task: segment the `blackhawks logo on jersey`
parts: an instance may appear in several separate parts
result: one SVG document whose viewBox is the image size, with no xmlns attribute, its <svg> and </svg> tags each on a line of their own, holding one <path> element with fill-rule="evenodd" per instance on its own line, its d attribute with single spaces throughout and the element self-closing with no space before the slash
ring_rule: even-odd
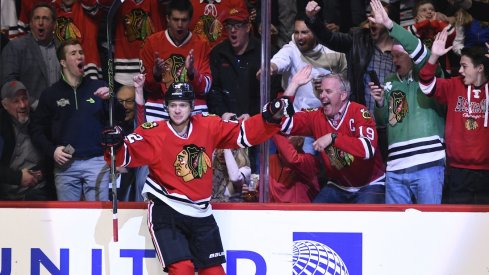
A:
<svg viewBox="0 0 489 275">
<path fill-rule="evenodd" d="M 350 166 L 353 162 L 354 160 L 354 156 L 337 148 L 333 146 L 328 146 L 326 149 L 326 153 L 330 161 L 332 166 L 336 168 L 337 170 L 341 170 L 342 168 Z"/>
<path fill-rule="evenodd" d="M 176 175 L 183 178 L 182 179 L 186 182 L 196 179 L 202 178 L 208 170 L 212 168 L 210 159 L 206 152 L 204 147 L 199 147 L 193 144 L 189 145 L 184 145 L 182 151 L 179 152 L 174 163 L 175 171 Z"/>
<path fill-rule="evenodd" d="M 124 23 L 125 35 L 130 43 L 137 40 L 143 41 L 150 35 L 155 32 L 154 28 L 152 24 L 151 19 L 148 13 L 141 9 L 133 9 L 132 11 L 124 16 Z"/>
<path fill-rule="evenodd" d="M 141 127 L 141 128 L 146 129 L 151 129 L 156 127 L 159 125 L 155 122 L 146 122 L 142 124 Z"/>
<path fill-rule="evenodd" d="M 218 16 L 218 12 L 216 4 L 220 4 L 221 0 L 201 0 L 200 3 L 206 2 L 204 10 L 204 14 L 198 20 L 192 32 L 204 40 L 211 42 L 216 41 L 222 34 L 223 29 L 223 25 L 220 21 Z"/>
<path fill-rule="evenodd" d="M 465 126 L 467 130 L 474 130 L 478 128 L 478 124 L 476 120 L 473 118 L 471 117 L 467 119 L 465 123 Z"/>
<path fill-rule="evenodd" d="M 193 32 L 201 38 L 210 42 L 213 42 L 217 40 L 222 34 L 223 26 L 221 22 L 216 18 L 208 15 L 204 15 L 199 18 L 199 19 L 194 28 Z"/>
<path fill-rule="evenodd" d="M 389 124 L 394 127 L 397 123 L 401 123 L 406 116 L 409 110 L 408 104 L 405 93 L 401 91 L 394 91 L 390 94 L 389 101 Z"/>
<path fill-rule="evenodd" d="M 363 109 L 363 108 L 360 110 L 362 114 L 362 117 L 365 119 L 371 119 L 372 117 L 370 113 L 367 109 Z"/>
<path fill-rule="evenodd" d="M 166 58 L 164 62 L 165 64 L 165 68 L 169 68 L 163 71 L 162 76 L 162 81 L 167 88 L 174 82 L 188 82 L 187 77 L 187 70 L 185 67 L 185 63 L 186 57 L 182 55 L 178 54 L 172 54 L 167 58 Z"/>
<path fill-rule="evenodd" d="M 81 32 L 78 27 L 74 24 L 73 19 L 68 17 L 61 16 L 56 19 L 56 26 L 54 32 L 55 36 L 59 41 L 63 41 L 72 39 L 76 39 L 80 41 L 82 41 L 82 36 Z"/>
</svg>

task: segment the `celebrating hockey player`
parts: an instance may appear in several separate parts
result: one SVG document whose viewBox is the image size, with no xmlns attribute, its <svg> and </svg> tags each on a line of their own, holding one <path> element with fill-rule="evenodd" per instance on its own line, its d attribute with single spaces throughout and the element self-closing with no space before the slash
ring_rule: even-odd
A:
<svg viewBox="0 0 489 275">
<path fill-rule="evenodd" d="M 126 167 L 148 165 L 149 173 L 142 192 L 148 200 L 148 226 L 160 261 L 167 272 L 180 275 L 194 274 L 194 269 L 198 270 L 198 274 L 225 274 L 221 264 L 226 261 L 218 227 L 212 213 L 212 208 L 209 202 L 212 194 L 212 173 L 211 160 L 212 152 L 217 148 L 231 148 L 248 147 L 265 141 L 280 130 L 280 123 L 283 116 L 287 117 L 293 115 L 293 107 L 286 98 L 277 99 L 265 105 L 261 115 L 256 115 L 244 121 L 223 121 L 218 116 L 204 115 L 191 115 L 194 105 L 195 95 L 189 83 L 172 83 L 165 95 L 165 102 L 168 107 L 170 121 L 147 122 L 124 138 L 118 125 L 103 132 L 103 145 L 107 147 L 114 146 L 116 153 L 116 165 Z M 110 161 L 107 152 L 106 159 Z"/>
</svg>

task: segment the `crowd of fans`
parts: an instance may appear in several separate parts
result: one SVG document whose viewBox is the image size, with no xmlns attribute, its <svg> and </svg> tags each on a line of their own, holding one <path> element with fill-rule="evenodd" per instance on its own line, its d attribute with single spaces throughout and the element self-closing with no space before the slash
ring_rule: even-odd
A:
<svg viewBox="0 0 489 275">
<path fill-rule="evenodd" d="M 299 1 L 272 1 L 272 19 L 271 98 L 284 96 L 293 100 L 294 115 L 281 120 L 281 132 L 270 139 L 274 150 L 270 158 L 270 202 L 433 204 L 448 203 L 489 204 L 489 88 L 489 1 L 463 0 L 373 1 Z M 262 112 L 260 104 L 260 68 L 261 64 L 260 1 L 248 0 L 215 1 L 187 0 L 153 0 L 123 1 L 112 23 L 105 20 L 113 0 L 2 0 L 1 24 L 0 200 L 33 200 L 94 201 L 109 200 L 110 168 L 104 160 L 101 132 L 108 125 L 109 111 L 128 139 L 139 137 L 131 134 L 138 128 L 151 129 L 170 116 L 164 96 L 173 83 L 188 83 L 193 90 L 192 113 L 219 117 L 225 121 L 245 121 Z M 246 149 L 219 149 L 206 153 L 213 159 L 208 164 L 213 170 L 213 202 L 246 202 L 257 187 L 256 175 L 259 171 L 259 155 L 256 145 Z M 117 168 L 118 198 L 127 201 L 143 201 L 141 194 L 150 172 L 147 166 Z M 114 71 L 115 105 L 109 109 L 108 72 Z M 107 24 L 112 31 L 113 48 L 107 49 Z M 173 134 L 186 139 L 192 130 L 186 128 Z M 106 51 L 114 52 L 114 63 L 107 63 Z"/>
</svg>

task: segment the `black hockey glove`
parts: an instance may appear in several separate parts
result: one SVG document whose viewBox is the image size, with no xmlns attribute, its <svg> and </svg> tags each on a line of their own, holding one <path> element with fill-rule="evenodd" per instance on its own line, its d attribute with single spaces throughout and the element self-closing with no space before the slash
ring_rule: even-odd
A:
<svg viewBox="0 0 489 275">
<path fill-rule="evenodd" d="M 123 131 L 121 127 L 119 126 L 115 126 L 111 127 L 108 127 L 102 131 L 102 141 L 101 143 L 104 148 L 105 149 L 109 151 L 110 147 L 114 147 L 114 151 L 115 150 L 119 149 L 123 142 L 124 138 Z"/>
<path fill-rule="evenodd" d="M 266 122 L 271 123 L 280 124 L 283 116 L 288 117 L 292 117 L 295 112 L 291 100 L 287 97 L 283 97 L 276 99 L 272 100 L 263 106 L 262 115 L 263 118 Z"/>
</svg>

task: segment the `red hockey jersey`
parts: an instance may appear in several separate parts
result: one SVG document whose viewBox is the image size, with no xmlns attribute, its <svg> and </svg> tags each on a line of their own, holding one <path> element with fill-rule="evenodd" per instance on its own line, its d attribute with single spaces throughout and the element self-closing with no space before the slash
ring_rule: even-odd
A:
<svg viewBox="0 0 489 275">
<path fill-rule="evenodd" d="M 190 33 L 183 43 L 178 46 L 171 39 L 167 31 L 163 31 L 152 35 L 148 38 L 140 54 L 146 77 L 145 86 L 145 90 L 148 92 L 146 105 L 151 107 L 146 110 L 148 114 L 154 114 L 157 118 L 159 112 L 166 112 L 163 108 L 163 98 L 167 88 L 175 81 L 181 81 L 190 82 L 196 95 L 195 106 L 195 110 L 203 112 L 207 112 L 207 107 L 205 98 L 205 94 L 209 91 L 212 81 L 209 58 L 210 50 L 208 43 L 202 40 Z M 159 53 L 160 58 L 164 59 L 170 69 L 162 74 L 162 82 L 156 82 L 153 77 L 154 57 L 155 52 Z M 193 80 L 189 81 L 185 67 L 185 60 L 192 48 L 194 57 L 194 66 L 197 72 L 194 76 Z M 160 119 L 167 119 L 167 116 L 160 116 Z"/>
<path fill-rule="evenodd" d="M 82 7 L 80 2 L 75 2 L 70 11 L 66 11 L 62 6 L 62 0 L 56 0 L 55 5 L 57 13 L 56 26 L 54 31 L 55 37 L 58 41 L 63 41 L 71 39 L 75 39 L 79 40 L 84 51 L 85 58 L 84 75 L 95 79 L 100 78 L 102 73 L 101 69 L 99 53 L 97 43 L 98 24 L 93 17 L 90 17 Z"/>
<path fill-rule="evenodd" d="M 194 9 L 192 19 L 189 26 L 192 33 L 200 38 L 209 42 L 211 49 L 213 47 L 227 38 L 227 33 L 223 25 L 224 17 L 226 16 L 230 9 L 235 8 L 247 9 L 245 1 L 241 0 L 208 1 L 196 0 L 191 0 L 193 8 Z"/>
<path fill-rule="evenodd" d="M 337 133 L 337 137 L 333 146 L 330 146 L 320 153 L 325 165 L 327 177 L 338 186 L 347 190 L 354 191 L 361 187 L 371 184 L 384 184 L 385 174 L 385 168 L 380 154 L 380 150 L 377 150 L 378 139 L 375 122 L 366 107 L 354 102 L 349 102 L 341 119 L 337 127 L 333 126 L 324 114 L 323 108 L 296 112 L 293 117 L 286 120 L 283 125 L 282 131 L 287 134 L 291 135 L 312 136 L 317 139 L 329 133 Z"/>
<path fill-rule="evenodd" d="M 149 175 L 143 190 L 143 194 L 150 193 L 157 197 L 182 214 L 197 217 L 207 216 L 211 214 L 211 208 L 209 204 L 212 192 L 212 168 L 211 160 L 214 149 L 219 148 L 230 148 L 249 147 L 263 142 L 279 131 L 279 125 L 265 123 L 260 114 L 242 122 L 229 122 L 223 121 L 217 116 L 206 116 L 198 115 L 191 117 L 189 128 L 188 138 L 179 137 L 167 121 L 148 122 L 140 126 L 136 131 L 125 138 L 124 145 L 116 152 L 116 165 L 132 167 L 149 165 Z M 106 153 L 106 160 L 110 161 L 109 157 Z"/>
<path fill-rule="evenodd" d="M 133 86 L 133 76 L 139 74 L 141 69 L 139 57 L 139 53 L 145 41 L 150 35 L 163 29 L 161 23 L 160 8 L 157 0 L 127 0 L 122 3 L 119 9 L 114 20 L 111 24 L 115 24 L 114 55 L 115 74 L 114 77 L 115 81 L 124 85 Z M 106 12 L 114 0 L 81 0 L 84 7 L 87 11 L 94 16 L 99 17 L 103 16 L 104 11 Z"/>
<path fill-rule="evenodd" d="M 299 153 L 289 141 L 287 138 L 279 135 L 274 135 L 272 139 L 276 146 L 281 158 L 276 154 L 270 156 L 270 167 L 269 188 L 270 202 L 295 203 L 311 203 L 319 191 L 319 187 L 318 176 L 320 172 L 320 165 L 319 161 L 314 155 L 306 153 Z"/>
</svg>

